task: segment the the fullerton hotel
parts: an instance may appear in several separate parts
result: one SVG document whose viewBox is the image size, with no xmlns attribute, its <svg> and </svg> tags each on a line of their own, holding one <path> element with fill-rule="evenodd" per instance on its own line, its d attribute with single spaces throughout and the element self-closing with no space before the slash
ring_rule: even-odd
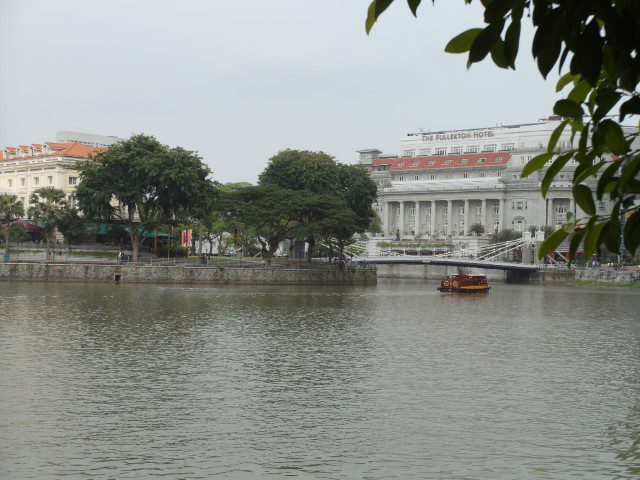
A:
<svg viewBox="0 0 640 480">
<path fill-rule="evenodd" d="M 577 163 L 572 160 L 556 177 L 545 200 L 541 194 L 541 182 L 546 168 L 525 179 L 520 178 L 523 167 L 532 157 L 545 151 L 550 136 L 561 121 L 556 117 L 549 117 L 534 123 L 465 130 L 411 133 L 401 139 L 400 155 L 384 155 L 377 149 L 360 150 L 359 162 L 370 169 L 372 177 L 378 185 L 378 208 L 384 235 L 439 236 L 468 235 L 470 226 L 476 223 L 482 224 L 487 232 L 510 228 L 523 231 L 531 227 L 558 226 L 565 222 L 567 210 L 581 215 L 572 198 L 571 191 L 573 172 Z M 568 150 L 570 133 L 568 128 L 558 142 L 559 148 Z M 611 205 L 601 201 L 596 208 L 603 213 L 610 211 Z"/>
</svg>

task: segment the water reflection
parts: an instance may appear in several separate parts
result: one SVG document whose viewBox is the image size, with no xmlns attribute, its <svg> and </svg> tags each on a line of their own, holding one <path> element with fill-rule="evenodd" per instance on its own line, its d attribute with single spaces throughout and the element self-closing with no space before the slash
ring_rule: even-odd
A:
<svg viewBox="0 0 640 480">
<path fill-rule="evenodd" d="M 9 479 L 66 476 L 136 478 L 161 475 L 192 478 L 302 475 L 314 478 L 359 477 L 377 478 L 528 477 L 628 477 L 639 474 L 640 322 L 637 314 L 640 296 L 623 290 L 498 286 L 487 296 L 443 295 L 423 282 L 383 282 L 376 288 L 292 287 L 203 287 L 53 284 L 4 284 L 0 298 L 0 362 L 0 462 Z"/>
</svg>

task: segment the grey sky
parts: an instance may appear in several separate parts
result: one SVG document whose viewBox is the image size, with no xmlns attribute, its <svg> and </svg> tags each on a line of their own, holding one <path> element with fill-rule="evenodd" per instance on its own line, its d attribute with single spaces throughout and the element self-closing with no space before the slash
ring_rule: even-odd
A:
<svg viewBox="0 0 640 480">
<path fill-rule="evenodd" d="M 463 0 L 424 1 L 416 20 L 400 0 L 385 13 L 368 38 L 364 32 L 364 17 L 369 0 L 255 0 L 233 1 L 211 0 L 0 0 L 0 146 L 55 140 L 55 131 L 72 130 L 125 137 L 136 131 L 155 135 L 161 142 L 198 150 L 214 171 L 215 178 L 222 181 L 254 180 L 272 155 L 282 148 L 321 149 L 348 163 L 355 162 L 357 149 L 375 147 L 397 153 L 400 136 L 408 131 L 489 126 L 499 123 L 529 122 L 549 113 L 554 98 L 552 82 L 543 82 L 530 57 L 530 31 L 526 31 L 517 71 L 502 71 L 488 62 L 467 69 L 465 56 L 445 54 L 442 48 L 451 37 L 467 28 L 481 24 L 480 5 L 465 6 Z"/>
</svg>

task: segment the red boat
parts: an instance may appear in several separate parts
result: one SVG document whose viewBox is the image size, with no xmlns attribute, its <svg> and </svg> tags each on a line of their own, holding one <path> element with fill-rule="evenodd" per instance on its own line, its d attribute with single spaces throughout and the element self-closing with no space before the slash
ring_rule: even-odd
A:
<svg viewBox="0 0 640 480">
<path fill-rule="evenodd" d="M 458 274 L 443 279 L 438 290 L 442 292 L 465 293 L 479 293 L 488 292 L 491 288 L 485 275 L 474 275 Z"/>
</svg>

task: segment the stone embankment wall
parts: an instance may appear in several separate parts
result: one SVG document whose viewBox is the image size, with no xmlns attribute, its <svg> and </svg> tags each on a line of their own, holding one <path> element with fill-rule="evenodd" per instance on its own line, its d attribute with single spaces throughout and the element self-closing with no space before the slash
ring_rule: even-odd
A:
<svg viewBox="0 0 640 480">
<path fill-rule="evenodd" d="M 461 273 L 470 274 L 486 274 L 489 281 L 502 282 L 506 281 L 506 275 L 505 271 L 450 266 L 432 265 L 420 265 L 400 264 L 392 265 L 380 264 L 376 266 L 377 274 L 379 278 L 414 279 L 419 279 L 440 280 L 444 277 Z"/>
<path fill-rule="evenodd" d="M 362 270 L 306 269 L 266 268 L 240 268 L 184 266 L 111 265 L 77 264 L 10 263 L 0 263 L 0 280 L 9 281 L 36 281 L 51 282 L 55 281 L 143 283 L 196 284 L 226 284 L 309 285 L 364 285 L 375 284 L 377 280 L 376 271 L 372 269 Z"/>
</svg>

